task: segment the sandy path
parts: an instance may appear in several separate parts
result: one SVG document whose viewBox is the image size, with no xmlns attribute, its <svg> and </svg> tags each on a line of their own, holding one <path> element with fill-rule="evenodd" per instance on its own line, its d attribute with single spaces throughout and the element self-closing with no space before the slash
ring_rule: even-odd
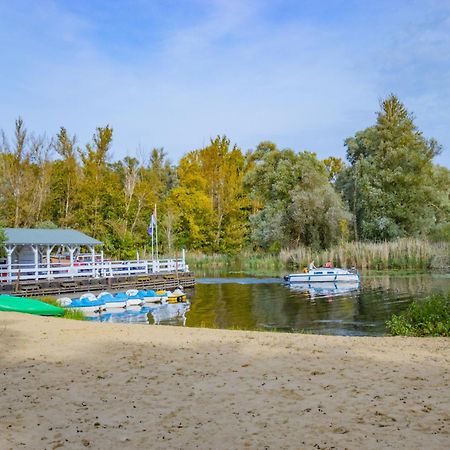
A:
<svg viewBox="0 0 450 450">
<path fill-rule="evenodd" d="M 215 330 L 157 326 L 89 323 L 0 312 L 0 449 L 78 449 L 88 447 L 98 449 L 191 449 L 302 449 L 363 449 L 450 449 L 450 339 L 378 338 L 355 338 Z"/>
</svg>

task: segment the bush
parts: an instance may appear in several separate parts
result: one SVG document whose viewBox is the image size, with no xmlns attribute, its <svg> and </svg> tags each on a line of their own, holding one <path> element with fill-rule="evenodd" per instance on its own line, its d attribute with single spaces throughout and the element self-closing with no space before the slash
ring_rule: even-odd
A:
<svg viewBox="0 0 450 450">
<path fill-rule="evenodd" d="M 436 295 L 429 297 L 423 301 L 415 301 L 409 305 L 408 309 L 399 315 L 393 315 L 391 319 L 386 324 L 389 330 L 392 335 L 415 336 L 450 336 L 450 294 L 446 297 L 440 295 Z"/>
</svg>

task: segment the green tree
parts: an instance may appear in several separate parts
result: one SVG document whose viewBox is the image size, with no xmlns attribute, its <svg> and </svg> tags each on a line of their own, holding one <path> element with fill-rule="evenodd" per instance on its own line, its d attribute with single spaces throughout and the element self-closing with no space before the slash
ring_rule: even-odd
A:
<svg viewBox="0 0 450 450">
<path fill-rule="evenodd" d="M 107 250 L 114 252 L 114 246 L 110 237 L 110 220 L 116 217 L 121 204 L 120 189 L 120 181 L 117 173 L 111 170 L 110 157 L 113 129 L 107 125 L 106 127 L 98 127 L 93 137 L 92 142 L 87 144 L 85 150 L 80 152 L 82 165 L 81 170 L 81 178 L 79 184 L 76 201 L 77 215 L 79 226 L 89 234 L 104 241 Z"/>
<path fill-rule="evenodd" d="M 6 237 L 5 231 L 1 228 L 0 229 L 0 258 L 4 258 L 6 255 L 6 251 L 4 245 L 5 245 Z"/>
<path fill-rule="evenodd" d="M 250 169 L 246 177 L 246 184 L 255 208 L 251 219 L 252 237 L 255 243 L 265 249 L 278 250 L 282 247 L 293 246 L 301 244 L 316 247 L 328 247 L 344 236 L 344 233 L 349 216 L 339 196 L 328 181 L 329 176 L 325 166 L 314 153 L 306 152 L 297 153 L 290 149 L 279 150 L 273 142 L 263 142 L 248 156 Z"/>
<path fill-rule="evenodd" d="M 375 125 L 357 133 L 345 141 L 350 167 L 340 173 L 337 185 L 344 194 L 355 217 L 356 237 L 369 240 L 388 239 L 404 236 L 415 236 L 428 233 L 433 227 L 437 219 L 437 213 L 431 204 L 436 195 L 432 158 L 440 152 L 440 147 L 435 140 L 424 138 L 415 125 L 412 116 L 396 96 L 391 95 L 381 102 L 381 108 Z"/>
<path fill-rule="evenodd" d="M 74 215 L 74 204 L 78 189 L 78 184 L 81 174 L 77 158 L 77 149 L 75 136 L 70 136 L 65 128 L 61 127 L 54 141 L 53 147 L 60 158 L 53 163 L 52 177 L 51 196 L 52 200 L 50 208 L 52 220 L 64 227 L 70 226 L 76 221 Z"/>
</svg>

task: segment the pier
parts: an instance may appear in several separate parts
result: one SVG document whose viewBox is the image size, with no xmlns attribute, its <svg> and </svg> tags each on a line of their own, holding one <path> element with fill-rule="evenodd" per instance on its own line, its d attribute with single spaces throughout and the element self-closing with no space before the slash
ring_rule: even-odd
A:
<svg viewBox="0 0 450 450">
<path fill-rule="evenodd" d="M 7 257 L 4 262 L 0 262 L 0 293 L 6 293 L 29 296 L 56 295 L 92 291 L 139 289 L 173 289 L 179 286 L 186 288 L 195 286 L 195 279 L 186 263 L 184 249 L 180 258 L 158 259 L 149 260 L 137 258 L 133 260 L 112 260 L 104 257 L 103 251 L 97 252 L 95 247 L 101 246 L 102 242 L 96 240 L 82 233 L 73 230 L 7 229 L 5 247 Z M 87 249 L 88 253 L 83 253 L 82 249 Z"/>
<path fill-rule="evenodd" d="M 157 274 L 103 277 L 80 276 L 75 278 L 60 278 L 53 280 L 37 279 L 39 280 L 23 280 L 17 279 L 13 282 L 6 282 L 0 283 L 0 293 L 6 293 L 30 297 L 31 296 L 37 296 L 69 294 L 79 292 L 112 291 L 111 292 L 130 289 L 157 289 L 172 290 L 179 286 L 186 288 L 195 286 L 195 279 L 193 274 L 189 272 L 175 273 L 168 272 Z"/>
</svg>

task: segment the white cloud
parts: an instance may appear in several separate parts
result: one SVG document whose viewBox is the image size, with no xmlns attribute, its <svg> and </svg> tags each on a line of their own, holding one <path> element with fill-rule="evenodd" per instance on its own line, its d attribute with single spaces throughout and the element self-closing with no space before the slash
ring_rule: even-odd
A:
<svg viewBox="0 0 450 450">
<path fill-rule="evenodd" d="M 382 43 L 364 37 L 364 48 L 355 39 L 356 31 L 322 24 L 300 16 L 274 22 L 267 17 L 271 2 L 224 1 L 207 2 L 202 15 L 191 21 L 176 20 L 170 27 L 154 31 L 140 47 L 130 48 L 126 54 L 115 54 L 112 49 L 130 46 L 125 37 L 116 36 L 120 44 L 100 39 L 103 25 L 92 18 L 65 10 L 57 3 L 49 2 L 37 7 L 32 19 L 14 9 L 8 12 L 23 27 L 29 27 L 28 32 L 17 31 L 15 47 L 7 50 L 6 57 L 11 63 L 11 70 L 3 84 L 9 88 L 0 112 L 0 122 L 4 128 L 11 128 L 15 117 L 21 114 L 32 129 L 53 134 L 61 124 L 78 135 L 82 144 L 90 138 L 96 127 L 109 123 L 115 128 L 114 152 L 118 159 L 140 147 L 164 146 L 173 160 L 190 150 L 206 144 L 211 136 L 224 133 L 244 148 L 255 147 L 262 139 L 272 139 L 282 146 L 315 151 L 322 157 L 332 154 L 343 156 L 343 139 L 374 122 L 379 97 L 392 91 L 402 80 L 390 71 L 398 66 L 399 57 L 386 58 L 385 51 L 406 28 L 389 28 L 386 42 Z M 428 128 L 423 116 L 432 114 L 434 101 L 442 105 L 440 120 L 448 118 L 448 89 L 444 96 L 433 95 L 433 88 L 422 79 L 423 91 L 419 95 L 410 88 L 398 94 Z M 443 51 L 446 47 L 445 28 L 422 34 L 423 48 L 414 53 L 428 55 L 426 47 L 439 42 Z M 413 55 L 413 46 L 392 45 L 393 53 Z M 436 130 L 443 130 L 441 141 L 450 140 L 447 130 L 435 123 Z M 355 27 L 361 31 L 365 24 Z M 154 26 L 149 19 L 147 27 Z"/>
</svg>

